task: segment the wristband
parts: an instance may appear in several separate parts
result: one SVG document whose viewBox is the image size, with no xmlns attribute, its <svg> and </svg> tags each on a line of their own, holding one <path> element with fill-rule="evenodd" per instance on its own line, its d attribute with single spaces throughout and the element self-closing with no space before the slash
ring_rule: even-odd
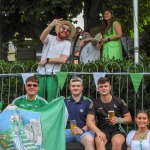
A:
<svg viewBox="0 0 150 150">
<path fill-rule="evenodd" d="M 123 119 L 119 117 L 118 120 L 119 118 L 119 123 L 122 124 L 123 120 Z"/>
<path fill-rule="evenodd" d="M 108 42 L 110 42 L 110 38 L 108 38 Z"/>
<path fill-rule="evenodd" d="M 49 58 L 46 58 L 47 63 L 49 63 Z"/>
<path fill-rule="evenodd" d="M 84 134 L 85 132 L 85 131 L 82 127 L 81 129 Z"/>
</svg>

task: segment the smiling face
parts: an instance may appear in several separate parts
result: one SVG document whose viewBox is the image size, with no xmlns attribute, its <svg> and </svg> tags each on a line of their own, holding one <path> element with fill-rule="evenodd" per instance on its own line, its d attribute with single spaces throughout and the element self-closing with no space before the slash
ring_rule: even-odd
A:
<svg viewBox="0 0 150 150">
<path fill-rule="evenodd" d="M 39 91 L 39 86 L 37 82 L 30 81 L 26 83 L 25 87 L 27 95 L 31 97 L 32 95 L 32 97 L 37 95 L 38 89 Z"/>
<path fill-rule="evenodd" d="M 104 20 L 109 20 L 113 18 L 114 17 L 112 13 L 109 11 L 105 11 L 103 17 L 104 15 Z"/>
<path fill-rule="evenodd" d="M 101 96 L 106 96 L 110 95 L 111 86 L 109 82 L 106 82 L 102 84 L 99 83 L 98 86 L 98 90 Z"/>
<path fill-rule="evenodd" d="M 59 39 L 63 40 L 68 38 L 71 32 L 71 30 L 69 26 L 67 25 L 61 25 L 60 29 L 59 30 L 58 35 L 57 35 Z"/>
<path fill-rule="evenodd" d="M 82 85 L 81 81 L 74 81 L 70 83 L 70 90 L 72 95 L 75 96 L 80 96 L 82 93 L 83 89 L 83 85 Z"/>
<path fill-rule="evenodd" d="M 136 119 L 135 118 L 137 126 L 140 128 L 147 128 L 147 127 L 149 123 L 149 119 L 147 113 L 143 112 L 139 113 L 138 112 Z"/>
</svg>

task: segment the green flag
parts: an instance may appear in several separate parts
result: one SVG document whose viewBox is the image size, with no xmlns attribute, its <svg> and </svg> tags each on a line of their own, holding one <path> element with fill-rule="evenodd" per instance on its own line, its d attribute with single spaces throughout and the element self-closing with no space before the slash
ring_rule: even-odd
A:
<svg viewBox="0 0 150 150">
<path fill-rule="evenodd" d="M 62 90 L 64 86 L 64 84 L 66 80 L 68 73 L 69 72 L 56 72 L 56 77 L 57 75 L 59 85 L 61 89 Z"/>
<path fill-rule="evenodd" d="M 64 98 L 62 97 L 60 97 L 52 101 L 45 107 L 43 107 L 40 111 L 44 112 L 41 115 L 42 124 L 43 132 L 43 149 L 46 150 L 64 150 L 66 149 L 65 140 L 65 118 L 64 120 L 65 113 L 65 109 Z M 44 130 L 45 129 L 47 130 Z"/>
<path fill-rule="evenodd" d="M 137 93 L 141 82 L 143 77 L 143 74 L 139 73 L 130 73 L 131 80 L 133 84 L 135 92 Z"/>
<path fill-rule="evenodd" d="M 1 100 L 0 103 L 0 112 L 3 106 L 3 102 Z"/>
<path fill-rule="evenodd" d="M 60 98 L 55 99 L 45 106 L 35 111 L 24 110 L 14 106 L 8 106 L 0 115 L 0 149 L 5 150 L 13 149 L 26 150 L 26 149 L 31 150 L 41 150 L 39 149 L 48 150 L 64 150 L 66 149 L 65 138 L 65 106 L 63 97 L 58 97 Z"/>
</svg>

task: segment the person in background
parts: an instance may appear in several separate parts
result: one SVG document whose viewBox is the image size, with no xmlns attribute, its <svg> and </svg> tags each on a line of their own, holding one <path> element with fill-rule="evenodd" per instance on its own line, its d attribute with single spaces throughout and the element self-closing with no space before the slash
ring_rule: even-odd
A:
<svg viewBox="0 0 150 150">
<path fill-rule="evenodd" d="M 17 106 L 18 107 L 29 110 L 37 110 L 35 109 L 40 108 L 46 105 L 47 104 L 49 103 L 44 99 L 41 97 L 37 95 L 37 93 L 39 89 L 39 82 L 37 78 L 38 77 L 32 76 L 31 76 L 27 78 L 26 81 L 25 87 L 26 93 L 26 95 L 21 96 L 17 98 L 12 101 L 12 104 Z"/>
<path fill-rule="evenodd" d="M 107 61 L 107 60 L 112 59 L 116 59 L 114 60 L 120 59 L 121 61 L 123 57 L 122 54 L 122 49 L 121 42 L 122 32 L 122 28 L 119 22 L 114 20 L 114 12 L 111 10 L 105 10 L 103 16 L 104 20 L 102 25 L 103 29 L 102 36 L 104 37 L 100 39 L 102 40 L 100 40 L 103 44 L 102 58 Z"/>
<path fill-rule="evenodd" d="M 56 76 L 55 77 L 55 73 L 60 71 L 61 67 L 62 64 L 66 63 L 67 60 L 70 54 L 71 47 L 71 43 L 66 39 L 71 39 L 75 34 L 76 31 L 75 28 L 71 22 L 63 20 L 61 18 L 59 19 L 55 19 L 45 28 L 40 37 L 40 39 L 44 45 L 42 52 L 42 55 L 41 60 L 37 69 L 38 74 L 39 73 L 38 77 L 40 82 L 40 88 L 38 94 L 43 97 L 47 99 L 48 101 L 49 102 L 54 99 L 55 99 L 57 95 L 58 85 L 58 80 Z M 55 36 L 54 36 L 48 33 L 55 27 L 55 30 L 57 35 Z M 45 75 L 47 76 L 42 76 Z"/>
<path fill-rule="evenodd" d="M 112 150 L 122 150 L 122 146 L 125 142 L 125 136 L 126 138 L 125 132 L 122 127 L 122 124 L 126 124 L 131 122 L 132 121 L 131 116 L 126 104 L 123 99 L 117 97 L 110 94 L 111 88 L 110 81 L 109 79 L 105 77 L 102 77 L 98 79 L 98 89 L 100 96 L 100 98 L 96 100 L 95 99 L 91 105 L 90 105 L 87 117 L 87 126 L 96 133 L 96 137 L 95 139 L 96 145 L 96 149 L 99 150 L 106 150 L 105 145 L 110 142 L 112 143 Z M 113 113 L 111 118 L 109 118 L 108 113 L 111 112 Z M 95 119 L 97 119 L 97 124 L 95 124 Z"/>
<path fill-rule="evenodd" d="M 126 142 L 128 146 L 128 150 L 149 150 L 150 148 L 150 132 L 148 128 L 149 122 L 149 116 L 147 111 L 143 109 L 143 110 L 138 111 L 135 119 L 137 126 L 137 130 L 133 130 L 128 133 L 126 140 Z"/>
<path fill-rule="evenodd" d="M 79 48 L 80 39 L 81 41 L 80 37 L 82 33 L 83 30 L 79 27 L 76 27 L 76 32 L 74 36 L 70 41 L 71 41 L 72 51 L 73 52 L 74 43 L 75 45 L 76 43 L 75 48 L 75 53 L 78 52 L 80 47 Z M 75 40 L 77 40 L 76 42 L 75 44 Z M 72 52 L 71 55 L 73 55 Z"/>
<path fill-rule="evenodd" d="M 65 103 L 68 113 L 69 116 L 67 122 L 66 129 L 65 134 L 66 132 L 66 142 L 70 142 L 74 141 L 75 142 L 79 142 L 83 144 L 85 148 L 85 150 L 95 150 L 94 145 L 94 139 L 95 133 L 88 128 L 86 124 L 86 120 L 87 114 L 91 100 L 84 96 L 83 95 L 82 93 L 83 89 L 83 80 L 78 77 L 74 77 L 70 80 L 70 84 L 69 87 L 72 95 L 65 99 Z M 71 131 L 70 127 L 70 124 L 71 120 L 75 120 L 76 121 L 76 125 Z"/>
<path fill-rule="evenodd" d="M 79 46 L 80 40 L 81 42 L 80 35 L 81 35 L 83 30 L 82 31 L 81 27 L 77 26 L 79 27 L 76 27 L 76 32 L 73 38 L 71 40 L 70 38 L 71 46 L 71 54 L 69 60 L 70 62 L 71 60 L 74 64 L 78 64 L 78 59 L 80 47 Z M 72 60 L 73 59 L 75 60 Z"/>
<path fill-rule="evenodd" d="M 100 59 L 100 44 L 98 40 L 98 39 L 93 38 L 88 32 L 83 32 L 82 35 L 82 41 L 80 43 L 80 63 L 86 64 L 87 63 Z"/>
</svg>

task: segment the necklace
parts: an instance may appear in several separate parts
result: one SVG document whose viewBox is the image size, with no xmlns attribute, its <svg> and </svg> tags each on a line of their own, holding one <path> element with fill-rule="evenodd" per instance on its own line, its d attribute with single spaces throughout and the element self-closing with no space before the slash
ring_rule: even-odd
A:
<svg viewBox="0 0 150 150">
<path fill-rule="evenodd" d="M 142 150 L 142 141 L 144 137 L 148 132 L 149 130 L 148 129 L 142 134 L 140 134 L 138 130 L 137 132 L 140 138 L 140 149 Z"/>
</svg>

